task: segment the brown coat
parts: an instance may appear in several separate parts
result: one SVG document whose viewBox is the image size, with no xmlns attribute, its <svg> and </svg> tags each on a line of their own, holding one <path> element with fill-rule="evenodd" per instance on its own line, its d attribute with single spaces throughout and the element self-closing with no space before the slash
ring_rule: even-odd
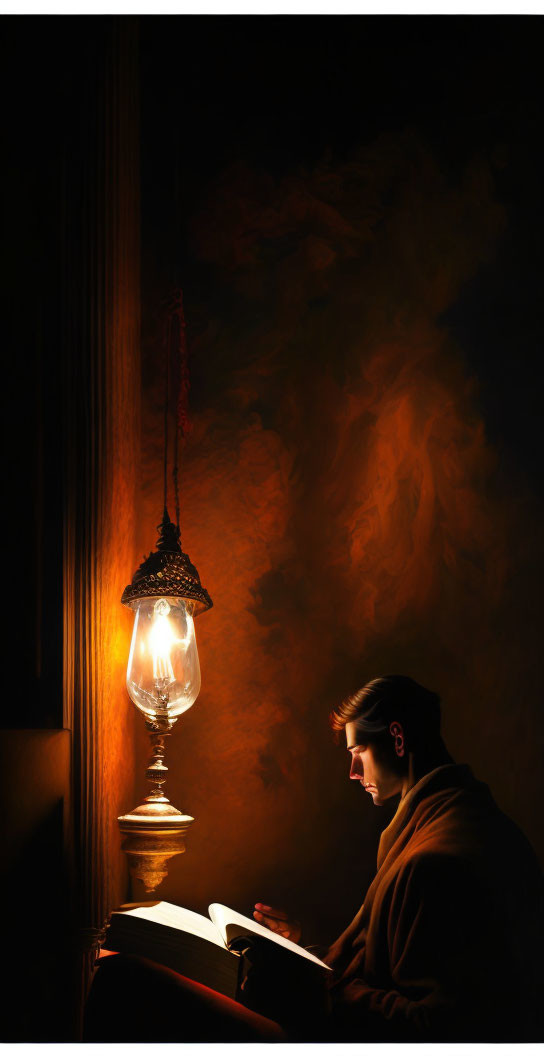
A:
<svg viewBox="0 0 544 1056">
<path fill-rule="evenodd" d="M 495 804 L 486 785 L 476 780 L 467 766 L 448 764 L 426 774 L 406 795 L 380 841 L 377 874 L 357 915 L 324 958 L 335 969 L 331 993 L 335 1036 L 340 1040 L 515 1041 L 544 1039 L 539 1006 L 544 1002 L 540 964 L 544 951 L 544 891 L 541 871 L 526 838 Z"/>
</svg>

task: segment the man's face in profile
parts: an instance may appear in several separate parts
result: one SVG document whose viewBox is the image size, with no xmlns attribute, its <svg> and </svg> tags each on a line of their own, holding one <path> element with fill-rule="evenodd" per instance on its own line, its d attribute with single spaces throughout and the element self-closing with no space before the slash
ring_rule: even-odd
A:
<svg viewBox="0 0 544 1056">
<path fill-rule="evenodd" d="M 374 805 L 382 805 L 388 799 L 402 792 L 402 775 L 396 762 L 392 739 L 387 732 L 384 737 L 368 739 L 359 729 L 356 722 L 348 722 L 345 727 L 347 748 L 351 755 L 350 779 L 359 781 L 362 786 L 372 797 Z"/>
</svg>

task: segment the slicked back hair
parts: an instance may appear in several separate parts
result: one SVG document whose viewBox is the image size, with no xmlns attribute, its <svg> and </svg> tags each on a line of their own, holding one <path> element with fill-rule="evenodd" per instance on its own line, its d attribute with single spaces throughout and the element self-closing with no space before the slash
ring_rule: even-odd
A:
<svg viewBox="0 0 544 1056">
<path fill-rule="evenodd" d="M 392 721 L 402 722 L 408 740 L 412 745 L 431 741 L 440 737 L 440 697 L 407 676 L 389 675 L 374 679 L 346 698 L 330 711 L 329 722 L 338 744 L 346 724 L 352 722 L 359 723 L 362 730 L 367 732 L 369 737 L 375 737 L 386 731 Z"/>
</svg>

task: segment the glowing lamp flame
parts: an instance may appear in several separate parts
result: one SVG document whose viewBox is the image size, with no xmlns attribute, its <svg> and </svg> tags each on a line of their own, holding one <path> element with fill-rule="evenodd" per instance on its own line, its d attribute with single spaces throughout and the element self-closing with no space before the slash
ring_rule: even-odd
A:
<svg viewBox="0 0 544 1056">
<path fill-rule="evenodd" d="M 170 683 L 176 681 L 170 655 L 171 648 L 177 640 L 174 634 L 168 618 L 170 607 L 166 599 L 160 599 L 154 606 L 154 617 L 149 635 L 149 643 L 151 651 L 153 664 L 153 678 Z"/>
</svg>

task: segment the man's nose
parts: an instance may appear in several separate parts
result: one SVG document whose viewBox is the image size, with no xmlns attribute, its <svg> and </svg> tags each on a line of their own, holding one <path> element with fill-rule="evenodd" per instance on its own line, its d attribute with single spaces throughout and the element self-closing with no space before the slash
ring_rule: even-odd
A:
<svg viewBox="0 0 544 1056">
<path fill-rule="evenodd" d="M 364 771 L 362 763 L 357 756 L 353 756 L 352 759 L 350 771 L 350 779 L 358 780 L 362 779 Z"/>
</svg>

